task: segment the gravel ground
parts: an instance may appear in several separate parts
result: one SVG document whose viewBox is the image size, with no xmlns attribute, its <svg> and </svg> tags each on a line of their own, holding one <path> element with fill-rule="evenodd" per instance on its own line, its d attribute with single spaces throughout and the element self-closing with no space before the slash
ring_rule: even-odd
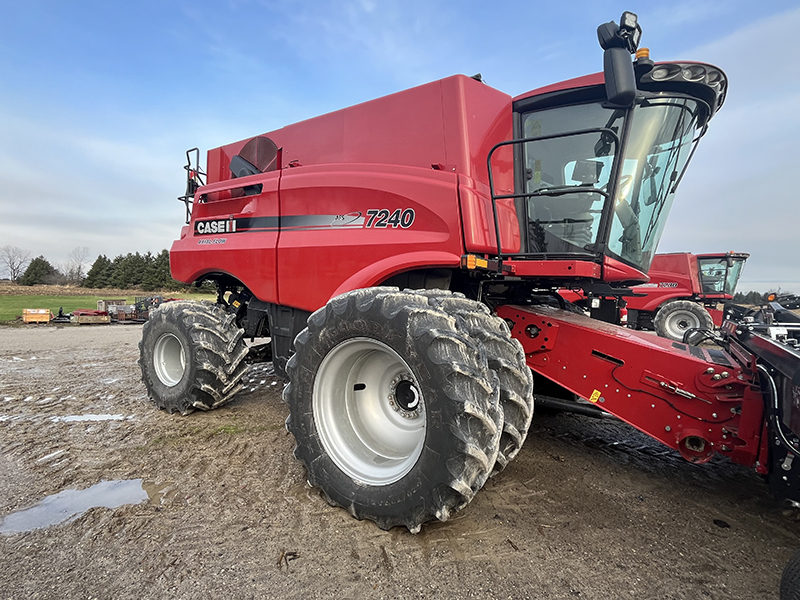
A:
<svg viewBox="0 0 800 600">
<path fill-rule="evenodd" d="M 224 409 L 182 417 L 160 412 L 147 400 L 137 364 L 139 325 L 0 328 L 0 598 L 541 598 L 776 599 L 781 569 L 800 543 L 800 520 L 772 499 L 760 478 L 749 470 L 719 460 L 697 467 L 621 423 L 561 415 L 536 415 L 530 436 L 518 458 L 451 521 L 426 525 L 418 536 L 398 528 L 386 532 L 330 506 L 306 484 L 303 466 L 292 457 L 293 439 L 283 428 L 288 409 L 279 398 L 283 384 L 265 364 L 250 368 L 247 390 Z M 61 514 L 69 497 L 85 504 L 70 521 L 45 526 Z"/>
</svg>

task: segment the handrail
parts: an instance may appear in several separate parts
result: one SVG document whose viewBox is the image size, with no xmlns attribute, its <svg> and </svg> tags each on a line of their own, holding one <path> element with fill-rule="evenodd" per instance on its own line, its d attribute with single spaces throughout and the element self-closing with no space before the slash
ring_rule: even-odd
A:
<svg viewBox="0 0 800 600">
<path fill-rule="evenodd" d="M 187 172 L 187 187 L 184 195 L 178 197 L 178 200 L 184 202 L 186 210 L 186 224 L 189 224 L 191 219 L 191 207 L 197 189 L 205 184 L 201 177 L 207 177 L 207 174 L 200 169 L 199 158 L 199 148 L 195 147 L 186 151 L 187 163 L 184 168 Z M 192 169 L 191 153 L 195 153 L 195 161 L 196 167 Z"/>
<path fill-rule="evenodd" d="M 487 157 L 487 166 L 494 224 L 497 245 L 498 273 L 502 273 L 502 265 L 504 256 L 524 256 L 529 253 L 517 253 L 504 255 L 502 250 L 497 203 L 499 199 L 525 198 L 537 196 L 557 196 L 582 191 L 594 192 L 604 196 L 608 200 L 611 196 L 611 192 L 592 187 L 582 185 L 571 187 L 560 186 L 549 192 L 547 188 L 531 192 L 508 194 L 496 194 L 492 169 L 492 157 L 496 150 L 502 147 L 552 139 L 584 135 L 592 133 L 606 133 L 610 135 L 614 144 L 614 157 L 611 170 L 612 176 L 616 173 L 620 158 L 618 150 L 621 144 L 618 134 L 612 129 L 605 127 L 600 128 L 592 128 L 563 133 L 504 141 L 494 145 L 490 150 Z M 527 222 L 527 206 L 524 214 Z"/>
</svg>

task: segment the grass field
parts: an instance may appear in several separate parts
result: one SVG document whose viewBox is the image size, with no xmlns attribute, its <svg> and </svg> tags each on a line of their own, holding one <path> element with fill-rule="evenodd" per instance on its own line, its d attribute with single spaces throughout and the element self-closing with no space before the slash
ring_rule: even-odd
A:
<svg viewBox="0 0 800 600">
<path fill-rule="evenodd" d="M 0 323 L 13 322 L 22 317 L 23 309 L 49 309 L 54 315 L 58 314 L 59 308 L 63 308 L 64 315 L 76 309 L 83 308 L 93 310 L 97 308 L 97 301 L 103 299 L 121 299 L 125 296 L 83 296 L 55 295 L 51 296 L 43 295 L 0 295 Z M 195 300 L 212 300 L 216 298 L 215 294 L 187 294 L 185 298 Z M 132 305 L 134 301 L 134 296 L 127 296 L 126 301 Z M 147 293 L 141 292 L 136 295 L 147 295 Z"/>
</svg>

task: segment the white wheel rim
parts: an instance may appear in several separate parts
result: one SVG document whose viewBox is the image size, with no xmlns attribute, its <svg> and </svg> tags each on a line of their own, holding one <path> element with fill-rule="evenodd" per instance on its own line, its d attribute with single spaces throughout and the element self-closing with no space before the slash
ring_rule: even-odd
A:
<svg viewBox="0 0 800 600">
<path fill-rule="evenodd" d="M 154 348 L 154 366 L 156 374 L 161 383 L 168 387 L 172 387 L 178 384 L 183 378 L 186 368 L 185 350 L 180 340 L 174 334 L 168 333 L 162 335 L 156 342 Z"/>
<path fill-rule="evenodd" d="M 425 404 L 418 384 L 406 362 L 387 344 L 368 338 L 353 338 L 336 346 L 323 359 L 314 382 L 312 407 L 315 424 L 325 450 L 336 466 L 352 478 L 369 485 L 387 485 L 402 479 L 415 465 L 423 449 L 426 431 Z"/>
<path fill-rule="evenodd" d="M 678 310 L 671 314 L 665 322 L 665 327 L 670 336 L 676 339 L 682 339 L 685 332 L 691 328 L 699 328 L 701 325 L 699 318 L 693 312 L 686 310 Z"/>
</svg>

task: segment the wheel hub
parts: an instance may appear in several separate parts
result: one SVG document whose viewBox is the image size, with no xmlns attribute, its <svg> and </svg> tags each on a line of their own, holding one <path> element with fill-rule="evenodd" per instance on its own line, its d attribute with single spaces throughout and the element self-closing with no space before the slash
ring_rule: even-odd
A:
<svg viewBox="0 0 800 600">
<path fill-rule="evenodd" d="M 388 398 L 390 406 L 404 418 L 411 419 L 418 417 L 420 413 L 420 395 L 415 385 L 412 377 L 410 373 L 404 373 L 394 378 L 391 382 L 390 386 L 391 390 Z"/>
<path fill-rule="evenodd" d="M 700 321 L 694 314 L 688 311 L 682 310 L 675 313 L 667 320 L 666 327 L 670 333 L 672 335 L 677 338 L 681 338 L 687 329 L 700 327 Z"/>
</svg>

